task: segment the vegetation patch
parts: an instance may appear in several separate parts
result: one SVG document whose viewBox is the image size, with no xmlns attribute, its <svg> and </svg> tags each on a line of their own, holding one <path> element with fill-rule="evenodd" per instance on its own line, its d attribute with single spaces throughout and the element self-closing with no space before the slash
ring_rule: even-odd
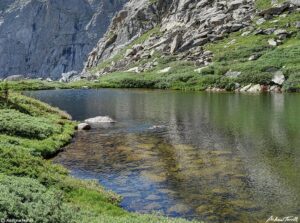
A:
<svg viewBox="0 0 300 223">
<path fill-rule="evenodd" d="M 59 126 L 49 123 L 47 119 L 43 118 L 35 117 L 22 113 L 13 109 L 2 109 L 0 116 L 0 133 L 4 133 L 10 135 L 14 135 L 23 137 L 40 139 L 44 139 L 50 136 L 55 132 L 60 132 Z"/>
</svg>

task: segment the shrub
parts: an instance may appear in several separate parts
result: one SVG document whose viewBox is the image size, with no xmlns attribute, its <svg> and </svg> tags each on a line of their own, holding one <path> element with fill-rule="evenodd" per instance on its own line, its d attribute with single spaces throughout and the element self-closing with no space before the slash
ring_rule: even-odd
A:
<svg viewBox="0 0 300 223">
<path fill-rule="evenodd" d="M 300 73 L 296 74 L 291 74 L 288 79 L 285 83 L 284 85 L 284 89 L 291 92 L 295 92 L 295 91 L 299 92 L 300 90 Z"/>
<path fill-rule="evenodd" d="M 13 135 L 25 137 L 30 138 L 45 139 L 51 135 L 55 132 L 60 130 L 54 125 L 51 125 L 47 119 L 39 117 L 34 117 L 20 112 L 12 109 L 2 109 L 0 116 L 0 133 L 4 133 L 9 135 Z"/>
<path fill-rule="evenodd" d="M 63 196 L 61 191 L 49 189 L 42 185 L 36 180 L 28 178 L 6 176 L 4 175 L 0 175 L 0 219 L 27 220 L 39 223 L 74 222 L 77 215 L 75 211 L 63 202 Z"/>
<path fill-rule="evenodd" d="M 41 183 L 46 186 L 56 186 L 62 188 L 66 187 L 62 185 L 62 180 L 66 178 L 68 171 L 62 167 L 58 165 L 53 165 L 49 162 L 44 161 L 42 158 L 33 156 L 28 152 L 22 149 L 21 147 L 17 146 L 8 145 L 4 145 L 0 143 L 0 172 L 9 175 L 24 177 L 28 177 L 36 179 Z"/>
<path fill-rule="evenodd" d="M 273 75 L 272 73 L 262 73 L 260 74 L 244 74 L 240 75 L 237 79 L 237 82 L 243 84 L 247 84 L 251 83 L 256 84 L 269 84 L 271 82 Z"/>
</svg>

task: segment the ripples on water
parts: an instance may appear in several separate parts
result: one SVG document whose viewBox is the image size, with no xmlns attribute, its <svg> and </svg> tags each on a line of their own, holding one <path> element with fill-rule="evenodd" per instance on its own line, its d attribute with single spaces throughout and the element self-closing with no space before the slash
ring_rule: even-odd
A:
<svg viewBox="0 0 300 223">
<path fill-rule="evenodd" d="M 300 168 L 299 164 L 300 146 L 300 95 L 252 95 L 189 93 L 166 91 L 122 90 L 66 90 L 62 91 L 52 91 L 32 92 L 33 96 L 66 110 L 78 120 L 100 115 L 108 115 L 117 120 L 117 124 L 93 130 L 89 132 L 78 132 L 74 141 L 53 160 L 71 169 L 74 175 L 83 178 L 97 178 L 105 187 L 125 196 L 121 204 L 127 210 L 148 213 L 155 211 L 171 216 L 178 216 L 190 219 L 196 218 L 208 222 L 264 222 L 271 216 L 297 216 L 300 212 Z"/>
</svg>

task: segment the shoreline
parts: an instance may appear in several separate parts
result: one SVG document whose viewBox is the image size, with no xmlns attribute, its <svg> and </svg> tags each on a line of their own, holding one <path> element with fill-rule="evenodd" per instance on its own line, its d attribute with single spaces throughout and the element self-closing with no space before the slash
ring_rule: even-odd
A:
<svg viewBox="0 0 300 223">
<path fill-rule="evenodd" d="M 16 93 L 10 93 L 8 101 L 0 100 L 0 121 L 1 125 L 0 134 L 0 187 L 10 188 L 7 190 L 0 190 L 0 196 L 9 199 L 15 199 L 8 201 L 15 207 L 24 207 L 17 210 L 3 207 L 3 219 L 22 219 L 29 220 L 34 222 L 41 218 L 51 221 L 62 222 L 94 223 L 111 222 L 119 223 L 124 222 L 171 222 L 186 223 L 191 221 L 178 218 L 175 219 L 156 215 L 133 213 L 127 211 L 119 206 L 121 200 L 120 196 L 113 192 L 105 189 L 97 182 L 93 180 L 84 180 L 76 178 L 70 175 L 70 171 L 60 164 L 55 164 L 47 159 L 58 154 L 65 145 L 69 144 L 76 133 L 75 128 L 77 122 L 71 120 L 68 114 L 60 110 L 38 100 Z M 33 215 L 28 215 L 28 213 L 34 213 L 34 209 L 42 211 Z M 25 192 L 23 188 L 28 188 Z M 53 208 L 49 208 L 53 204 Z"/>
<path fill-rule="evenodd" d="M 202 92 L 225 93 L 247 93 L 252 94 L 263 93 L 261 94 L 270 93 L 280 93 L 278 94 L 287 93 L 300 93 L 300 89 L 289 90 L 285 90 L 284 87 L 277 85 L 267 85 L 248 83 L 250 84 L 243 85 L 238 88 L 233 90 L 229 90 L 225 88 L 215 87 L 209 86 L 204 89 L 196 89 L 190 86 L 179 88 L 162 88 L 148 87 L 138 86 L 134 87 L 126 86 L 115 86 L 100 82 L 98 80 L 92 81 L 79 81 L 66 83 L 56 82 L 57 81 L 50 82 L 31 79 L 30 80 L 16 81 L 11 81 L 7 82 L 9 90 L 20 91 L 27 91 L 50 90 L 57 90 L 80 89 L 132 89 L 155 90 L 169 90 L 189 92 Z M 4 89 L 4 81 L 0 81 L 0 89 Z"/>
</svg>

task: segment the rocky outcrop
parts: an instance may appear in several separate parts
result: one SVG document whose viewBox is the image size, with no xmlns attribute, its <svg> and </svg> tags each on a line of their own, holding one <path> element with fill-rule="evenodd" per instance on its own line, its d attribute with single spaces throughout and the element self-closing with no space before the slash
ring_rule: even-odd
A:
<svg viewBox="0 0 300 223">
<path fill-rule="evenodd" d="M 121 9 L 126 0 L 23 0 L 1 0 L 0 5 L 0 77 L 5 77 L 9 75 L 22 74 L 27 76 L 50 77 L 54 79 L 58 79 L 62 73 L 73 71 L 81 71 L 88 54 L 93 48 L 99 39 L 106 31 L 115 12 Z"/>
<path fill-rule="evenodd" d="M 181 60 L 192 60 L 199 66 L 209 64 L 212 56 L 209 52 L 203 52 L 202 47 L 206 43 L 215 41 L 221 39 L 230 33 L 241 29 L 249 25 L 251 21 L 251 16 L 255 15 L 254 0 L 236 0 L 232 1 L 210 0 L 202 0 L 198 1 L 190 0 L 159 0 L 155 1 L 143 0 L 131 0 L 113 20 L 108 31 L 90 54 L 84 70 L 86 71 L 96 66 L 109 58 L 112 58 L 120 52 L 124 46 L 130 47 L 119 61 L 114 61 L 106 67 L 100 70 L 98 74 L 99 75 L 118 70 L 124 70 L 130 68 L 131 64 L 144 58 L 151 58 L 153 54 L 158 53 L 164 55 L 174 55 Z M 152 30 L 152 34 L 148 36 L 144 42 L 138 46 L 139 50 L 135 50 L 136 46 L 131 44 L 150 30 Z M 149 67 L 154 66 L 151 64 L 145 64 Z"/>
</svg>

